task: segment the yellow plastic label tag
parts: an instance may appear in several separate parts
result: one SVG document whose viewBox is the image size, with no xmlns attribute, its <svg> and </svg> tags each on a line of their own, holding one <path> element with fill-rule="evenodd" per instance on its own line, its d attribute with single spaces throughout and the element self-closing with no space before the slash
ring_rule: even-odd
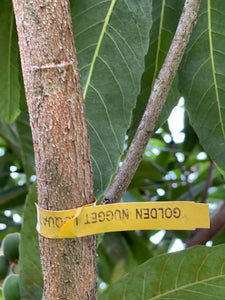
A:
<svg viewBox="0 0 225 300">
<path fill-rule="evenodd" d="M 209 228 L 210 224 L 209 217 L 209 209 L 207 204 L 199 204 L 192 202 L 174 202 L 158 202 L 122 203 L 94 206 L 94 203 L 75 209 L 63 211 L 50 211 L 42 209 L 37 206 L 37 214 L 38 220 L 37 225 L 37 229 L 40 234 L 48 238 L 58 239 L 67 238 L 81 237 L 94 234 L 109 232 L 135 230 L 151 230 L 155 229 L 178 230 L 193 230 L 197 228 Z"/>
</svg>

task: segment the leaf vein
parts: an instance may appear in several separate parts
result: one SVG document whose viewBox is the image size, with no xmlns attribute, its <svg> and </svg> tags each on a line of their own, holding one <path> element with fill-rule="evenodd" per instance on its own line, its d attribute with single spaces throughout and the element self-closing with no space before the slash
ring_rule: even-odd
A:
<svg viewBox="0 0 225 300">
<path fill-rule="evenodd" d="M 110 127 L 112 131 L 118 147 L 119 149 L 119 142 L 118 140 L 112 124 L 109 114 L 108 110 L 102 97 L 98 90 L 92 85 L 90 83 L 90 87 L 95 91 L 103 105 L 106 112 L 107 117 L 109 124 Z"/>
<path fill-rule="evenodd" d="M 87 120 L 88 125 L 92 128 L 98 139 L 99 139 L 100 143 L 105 151 L 106 153 L 112 168 L 113 168 L 113 164 L 109 153 L 106 148 L 101 138 L 98 133 L 95 129 L 93 125 L 91 124 L 89 120 Z"/>
<path fill-rule="evenodd" d="M 103 39 L 104 35 L 110 19 L 112 12 L 117 0 L 112 0 L 112 1 L 105 19 L 103 25 L 97 45 L 92 61 L 90 69 L 87 80 L 84 91 L 83 96 L 84 94 L 84 100 L 86 97 L 87 91 L 90 83 L 93 72 L 93 71 L 97 56 L 98 56 L 99 52 Z"/>
<path fill-rule="evenodd" d="M 213 51 L 212 31 L 211 16 L 211 0 L 208 0 L 208 19 L 209 37 L 210 54 L 212 69 L 213 77 L 215 88 L 216 96 L 216 100 L 219 114 L 220 124 L 221 122 L 221 127 L 224 139 L 225 139 L 225 132 L 224 127 L 221 110 L 220 107 L 220 100 L 218 90 L 216 77 L 215 70 L 215 65 Z"/>
<path fill-rule="evenodd" d="M 113 42 L 115 45 L 119 53 L 127 68 L 133 83 L 134 86 L 135 84 L 135 82 L 133 74 L 125 58 L 120 49 L 118 45 L 113 38 L 107 31 L 106 33 Z"/>
</svg>

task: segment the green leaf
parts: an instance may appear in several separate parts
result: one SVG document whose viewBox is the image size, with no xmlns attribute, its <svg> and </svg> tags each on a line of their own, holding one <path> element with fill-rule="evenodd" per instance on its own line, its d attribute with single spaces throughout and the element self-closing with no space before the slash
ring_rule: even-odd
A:
<svg viewBox="0 0 225 300">
<path fill-rule="evenodd" d="M 129 189 L 137 188 L 141 188 L 147 186 L 148 186 L 154 182 L 156 182 L 162 178 L 164 174 L 163 169 L 155 163 L 154 162 L 149 160 L 150 159 L 142 159 L 142 160 L 131 182 L 129 186 Z"/>
<path fill-rule="evenodd" d="M 126 300 L 169 299 L 178 300 L 182 299 L 186 300 L 191 299 L 207 300 L 216 299 L 224 299 L 225 287 L 224 288 L 225 272 L 225 256 L 224 258 L 225 245 L 210 248 L 203 246 L 193 247 L 180 252 L 170 254 L 160 255 L 149 260 L 136 268 L 117 282 L 111 285 L 99 298 L 99 300 L 118 300 L 122 299 Z"/>
<path fill-rule="evenodd" d="M 13 217 L 11 216 L 9 217 L 5 216 L 3 212 L 1 213 L 0 214 L 0 223 L 3 224 L 4 224 L 8 227 L 4 229 L 1 229 L 0 234 L 0 240 L 2 240 L 1 237 L 2 233 L 6 231 L 10 228 L 10 231 L 14 226 L 14 230 L 18 230 L 19 227 L 20 229 L 20 223 L 16 222 L 13 221 Z"/>
<path fill-rule="evenodd" d="M 145 59 L 145 71 L 142 78 L 141 85 L 141 91 L 138 97 L 137 104 L 133 114 L 133 119 L 131 127 L 129 131 L 130 140 L 132 139 L 135 133 L 145 109 L 147 103 L 150 95 L 151 89 L 167 54 L 169 48 L 179 20 L 184 1 L 176 0 L 169 1 L 163 0 L 153 0 L 152 11 L 153 21 L 150 33 L 150 40 L 149 49 Z M 158 121 L 157 128 L 163 124 L 168 117 L 173 107 L 176 105 L 180 95 L 178 91 L 178 80 L 176 76 L 165 104 Z"/>
<path fill-rule="evenodd" d="M 181 87 L 181 91 L 184 95 L 186 108 L 189 114 L 191 124 L 198 136 L 201 144 L 209 155 L 218 165 L 221 169 L 225 170 L 225 154 L 224 150 L 225 142 L 225 85 L 224 81 L 225 69 L 225 21 L 224 17 L 225 11 L 224 1 L 209 1 L 202 1 L 199 14 L 199 18 L 190 40 L 180 71 L 181 79 L 180 83 Z"/>
<path fill-rule="evenodd" d="M 37 193 L 36 184 L 33 184 L 30 189 L 26 202 L 24 214 L 24 222 L 22 226 L 21 234 L 20 253 L 19 261 L 20 277 L 20 285 L 21 299 L 37 300 L 42 299 L 43 287 L 42 271 L 41 267 L 39 247 L 38 240 L 38 234 L 36 230 L 36 210 L 35 203 L 37 200 Z"/>
<path fill-rule="evenodd" d="M 187 113 L 185 109 L 184 122 L 184 129 L 183 131 L 185 135 L 185 139 L 182 145 L 182 149 L 185 153 L 187 155 L 193 151 L 195 147 L 199 144 L 199 141 L 197 136 L 190 124 L 189 118 Z"/>
<path fill-rule="evenodd" d="M 124 238 L 122 233 L 118 232 L 113 232 L 109 233 L 105 233 L 102 241 L 98 248 L 98 253 L 99 257 L 98 264 L 98 271 L 99 275 L 104 282 L 110 283 L 112 278 L 113 271 L 118 262 L 122 260 L 124 261 L 127 267 L 129 263 L 129 259 L 127 249 L 127 244 L 125 239 Z"/>
<path fill-rule="evenodd" d="M 18 136 L 15 125 L 14 123 L 10 124 L 8 124 L 0 118 L 0 135 L 6 142 L 12 150 L 16 153 L 19 158 L 20 156 L 20 150 L 21 152 L 20 146 L 21 148 L 20 143 L 18 137 Z"/>
<path fill-rule="evenodd" d="M 17 117 L 16 124 L 19 138 L 21 146 L 21 156 L 24 169 L 27 176 L 27 181 L 29 182 L 31 176 L 35 174 L 35 165 L 34 154 L 32 136 L 29 120 L 29 115 L 27 110 L 22 112 L 18 118 Z"/>
<path fill-rule="evenodd" d="M 71 7 L 75 41 L 81 76 L 86 108 L 86 112 L 90 138 L 93 170 L 94 190 L 95 196 L 100 196 L 105 190 L 118 167 L 119 160 L 123 151 L 125 136 L 127 130 L 130 124 L 132 111 L 135 106 L 137 96 L 140 90 L 140 81 L 144 68 L 144 57 L 148 48 L 149 32 L 151 24 L 151 1 L 147 0 L 114 0 L 110 1 L 94 0 L 72 0 Z"/>
<path fill-rule="evenodd" d="M 13 11 L 12 2 L 7 0 L 1 0 L 0 19 L 0 84 L 0 114 L 2 118 L 5 122 L 10 122 L 14 121 L 20 112 L 19 106 L 20 96 L 20 89 L 18 75 L 18 63 L 17 58 L 19 53 L 18 48 L 16 29 Z"/>
<path fill-rule="evenodd" d="M 98 248 L 98 272 L 99 276 L 103 281 L 108 283 L 112 282 L 125 273 L 131 270 L 139 264 L 142 263 L 151 257 L 151 252 L 149 248 L 150 244 L 148 239 L 144 239 L 139 236 L 136 232 L 130 231 L 132 232 L 117 232 L 105 233 L 101 243 Z"/>
<path fill-rule="evenodd" d="M 1 189 L 5 187 L 9 181 L 10 179 L 10 167 L 12 163 L 12 160 L 8 159 L 13 157 L 11 156 L 13 155 L 6 153 L 4 155 L 0 157 L 0 187 Z"/>
<path fill-rule="evenodd" d="M 28 190 L 27 186 L 18 186 L 0 192 L 0 210 L 8 209 L 13 208 L 20 206 L 24 204 L 25 200 Z"/>
<path fill-rule="evenodd" d="M 149 248 L 151 244 L 148 239 L 144 239 L 139 236 L 136 231 L 127 231 L 121 233 L 125 237 L 128 247 L 129 245 L 130 252 L 131 252 L 136 265 L 140 264 L 144 262 L 152 256 L 152 254 Z"/>
</svg>

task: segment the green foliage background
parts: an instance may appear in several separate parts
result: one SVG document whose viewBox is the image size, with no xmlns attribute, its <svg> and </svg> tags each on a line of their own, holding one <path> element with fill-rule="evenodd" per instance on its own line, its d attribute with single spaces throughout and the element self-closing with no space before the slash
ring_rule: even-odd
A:
<svg viewBox="0 0 225 300">
<path fill-rule="evenodd" d="M 168 50 L 177 26 L 184 2 L 179 0 L 71 0 L 71 10 L 75 41 L 82 81 L 90 137 L 95 197 L 99 199 L 103 196 L 124 157 L 140 120 L 155 80 Z M 224 40 L 225 32 L 224 27 L 225 3 L 221 0 L 202 1 L 198 21 L 158 122 L 156 131 L 149 143 L 141 163 L 126 193 L 121 201 L 183 201 L 194 200 L 200 203 L 206 190 L 209 194 L 205 200 L 214 211 L 225 198 L 224 179 L 221 174 L 225 171 L 224 86 L 225 67 L 224 62 L 225 45 Z M 168 253 L 177 237 L 184 243 L 191 233 L 184 231 L 167 231 L 159 244 L 154 244 L 151 238 L 157 231 L 123 232 L 105 234 L 99 241 L 98 252 L 100 299 L 172 299 L 224 299 L 224 266 L 225 262 L 224 247 L 225 236 L 223 231 L 213 242 L 216 247 L 199 246 L 176 253 Z M 16 222 L 14 216 L 18 213 L 24 220 L 21 233 L 20 272 L 20 286 L 23 299 L 42 299 L 42 276 L 39 256 L 34 203 L 36 199 L 35 185 L 31 183 L 35 180 L 35 167 L 32 140 L 24 92 L 12 3 L 7 0 L 2 0 L 0 4 L 0 173 L 0 222 L 6 226 L 0 232 L 0 240 L 8 233 L 20 230 L 21 224 Z M 167 119 L 180 98 L 184 96 L 184 142 L 174 143 Z M 214 160 L 216 167 L 211 175 L 212 183 L 208 186 L 209 168 Z M 200 161 L 198 153 L 206 153 L 205 158 Z"/>
</svg>

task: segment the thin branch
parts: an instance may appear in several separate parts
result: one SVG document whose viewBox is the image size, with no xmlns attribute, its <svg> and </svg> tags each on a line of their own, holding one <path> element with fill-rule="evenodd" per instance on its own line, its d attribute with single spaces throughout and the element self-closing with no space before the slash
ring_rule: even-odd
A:
<svg viewBox="0 0 225 300">
<path fill-rule="evenodd" d="M 119 202 L 127 188 L 139 165 L 149 140 L 153 133 L 159 116 L 163 107 L 171 85 L 176 73 L 189 40 L 191 33 L 196 22 L 201 0 L 186 0 L 182 14 L 174 37 L 168 53 L 157 79 L 155 81 L 147 106 L 134 138 L 130 146 L 122 165 L 119 170 L 107 192 L 101 204 L 114 203 Z"/>
<path fill-rule="evenodd" d="M 174 156 L 176 160 L 177 165 L 185 179 L 186 186 L 187 186 L 190 197 L 190 201 L 194 201 L 194 202 L 196 201 L 195 198 L 193 191 L 192 185 L 191 184 L 189 180 L 190 171 L 186 169 L 186 167 L 180 162 L 179 161 L 176 155 L 176 153 L 174 153 Z M 176 147 L 175 143 L 172 141 L 170 144 L 172 148 L 172 149 L 177 150 Z"/>
<path fill-rule="evenodd" d="M 196 245 L 203 245 L 208 241 L 213 240 L 221 231 L 225 229 L 225 200 L 221 205 L 210 218 L 210 228 L 208 229 L 197 229 L 192 233 L 190 237 L 186 243 L 186 248 Z"/>
<path fill-rule="evenodd" d="M 206 183 L 203 193 L 201 201 L 203 203 L 205 203 L 208 196 L 208 191 L 212 183 L 213 179 L 213 172 L 215 168 L 215 165 L 213 161 L 211 159 L 210 161 L 210 165 L 208 171 L 207 180 L 206 178 Z"/>
</svg>

